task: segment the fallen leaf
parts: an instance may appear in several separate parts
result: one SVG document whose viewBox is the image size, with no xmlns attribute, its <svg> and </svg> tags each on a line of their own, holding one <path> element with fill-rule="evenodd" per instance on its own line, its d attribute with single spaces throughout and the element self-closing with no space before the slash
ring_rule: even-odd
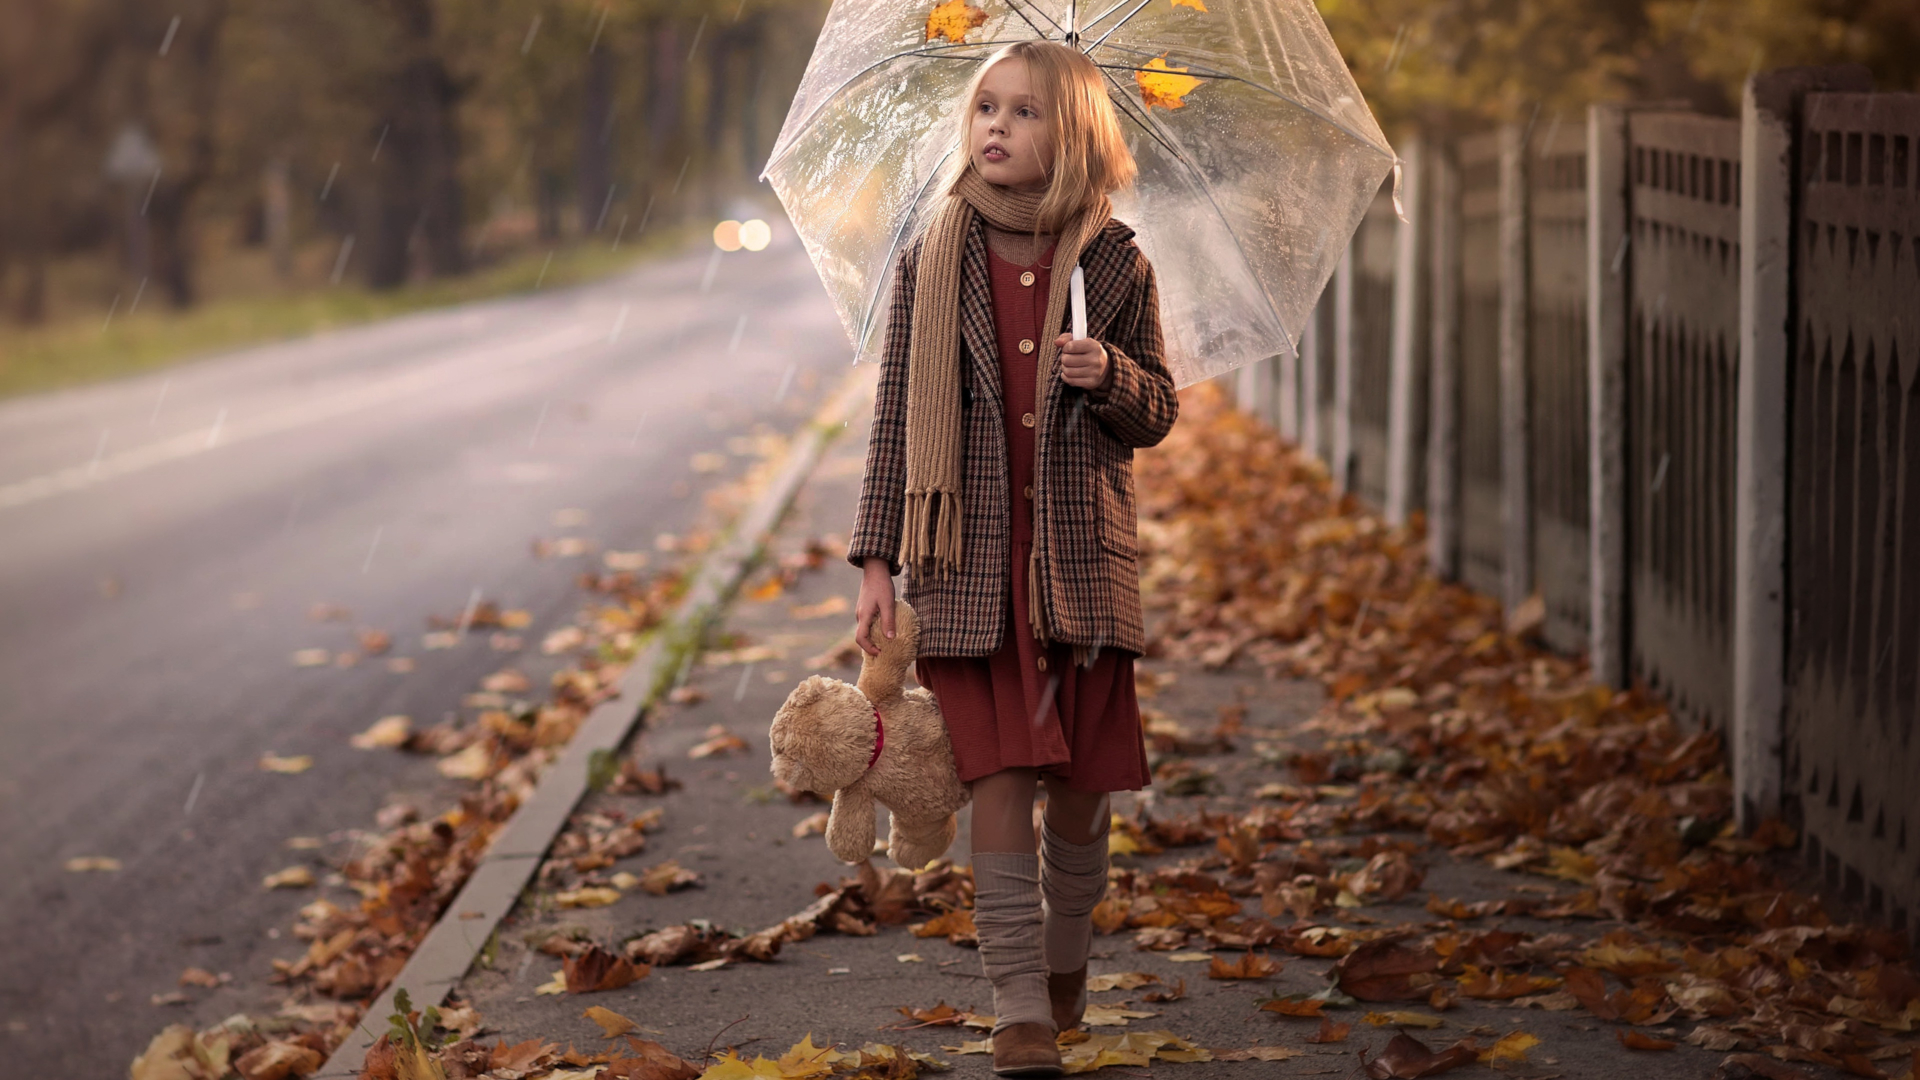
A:
<svg viewBox="0 0 1920 1080">
<path fill-rule="evenodd" d="M 261 883 L 265 889 L 304 888 L 313 886 L 316 879 L 311 869 L 305 866 L 293 866 L 266 876 Z"/>
<path fill-rule="evenodd" d="M 317 1071 L 324 1062 L 322 1055 L 312 1048 L 294 1042 L 271 1040 L 243 1055 L 233 1065 L 245 1080 L 287 1080 Z"/>
<path fill-rule="evenodd" d="M 178 985 L 208 988 L 216 988 L 231 981 L 231 975 L 217 975 L 199 967 L 190 967 L 183 970 L 177 981 Z"/>
<path fill-rule="evenodd" d="M 660 896 L 698 884 L 701 879 L 697 873 L 683 868 L 674 860 L 668 860 L 645 870 L 640 879 L 640 887 L 651 894 Z"/>
<path fill-rule="evenodd" d="M 367 750 L 385 748 L 398 748 L 406 743 L 411 732 L 411 719 L 404 715 L 390 715 L 377 721 L 364 731 L 351 737 L 350 742 L 353 748 Z"/>
<path fill-rule="evenodd" d="M 953 944 L 977 943 L 977 933 L 974 923 L 974 914 L 972 910 L 963 908 L 941 914 L 923 923 L 910 925 L 909 930 L 914 936 L 920 938 L 946 937 Z"/>
<path fill-rule="evenodd" d="M 1437 1053 L 1407 1034 L 1401 1032 L 1391 1039 L 1378 1058 L 1367 1062 L 1364 1049 L 1361 1054 L 1363 1071 L 1370 1080 L 1415 1080 L 1436 1075 L 1477 1061 L 1480 1055 L 1472 1040 L 1462 1040 Z"/>
<path fill-rule="evenodd" d="M 1088 1026 L 1125 1026 L 1133 1019 L 1150 1018 L 1159 1015 L 1152 1012 L 1129 1010 L 1123 1008 L 1096 1003 L 1088 1004 L 1083 1020 Z"/>
<path fill-rule="evenodd" d="M 1176 980 L 1174 987 L 1150 991 L 1143 995 L 1141 1001 L 1149 1003 L 1162 1003 L 1180 1000 L 1186 996 L 1186 987 L 1184 978 Z"/>
<path fill-rule="evenodd" d="M 1443 1018 L 1429 1014 L 1404 1011 L 1390 1011 L 1386 1012 L 1368 1012 L 1363 1019 L 1377 1027 L 1414 1027 L 1430 1029 L 1443 1026 L 1445 1022 Z"/>
<path fill-rule="evenodd" d="M 705 740 L 688 750 L 688 758 L 701 759 L 733 753 L 750 753 L 750 746 L 744 739 L 730 732 L 723 725 L 715 724 L 707 729 Z"/>
<path fill-rule="evenodd" d="M 932 8 L 927 21 L 925 41 L 943 37 L 950 43 L 956 44 L 964 42 L 968 33 L 973 29 L 984 24 L 987 15 L 984 9 L 975 7 L 963 0 L 948 0 Z"/>
<path fill-rule="evenodd" d="M 96 856 L 82 856 L 68 859 L 64 864 L 64 869 L 68 872 L 78 873 L 95 872 L 116 872 L 122 869 L 121 861 L 112 857 Z"/>
<path fill-rule="evenodd" d="M 1361 944 L 1335 963 L 1333 971 L 1339 989 L 1362 1001 L 1383 1001 L 1425 998 L 1436 981 L 1434 974 L 1440 966 L 1439 958 L 1428 948 L 1409 948 L 1391 937 Z"/>
<path fill-rule="evenodd" d="M 1216 956 L 1211 960 L 1209 977 L 1218 980 L 1255 980 L 1268 978 L 1281 970 L 1282 965 L 1263 955 L 1249 952 L 1242 955 L 1237 961 L 1229 963 Z"/>
<path fill-rule="evenodd" d="M 436 763 L 436 769 L 441 775 L 450 779 L 482 781 L 495 773 L 495 753 L 491 744 L 485 741 L 471 743 L 458 752 L 439 759 Z"/>
<path fill-rule="evenodd" d="M 1671 1050 L 1678 1046 L 1676 1042 L 1654 1037 L 1633 1029 L 1616 1029 L 1616 1038 L 1622 1046 L 1632 1050 L 1645 1051 L 1660 1051 Z"/>
<path fill-rule="evenodd" d="M 1263 1001 L 1259 1007 L 1263 1010 L 1286 1016 L 1301 1018 L 1322 1018 L 1326 1004 L 1323 1000 L 1296 995 L 1282 996 Z"/>
<path fill-rule="evenodd" d="M 265 771 L 289 775 L 302 774 L 313 766 L 313 758 L 307 755 L 281 756 L 269 753 L 263 755 L 259 760 L 259 768 Z"/>
<path fill-rule="evenodd" d="M 844 614 L 852 610 L 851 602 L 843 595 L 834 595 L 816 604 L 793 606 L 789 608 L 789 616 L 793 619 L 799 621 L 818 619 Z"/>
<path fill-rule="evenodd" d="M 1086 989 L 1091 993 L 1103 992 L 1117 989 L 1124 990 L 1131 990 L 1147 984 L 1160 982 L 1159 976 L 1141 972 L 1120 973 L 1091 976 L 1087 979 Z"/>
<path fill-rule="evenodd" d="M 334 660 L 331 651 L 324 648 L 308 648 L 299 650 L 292 654 L 292 662 L 298 667 L 316 667 L 329 665 Z"/>
<path fill-rule="evenodd" d="M 588 886 L 555 894 L 554 899 L 559 906 L 565 908 L 588 908 L 608 906 L 618 901 L 622 895 L 619 890 L 607 887 Z"/>
<path fill-rule="evenodd" d="M 1514 1063 L 1523 1063 L 1527 1060 L 1526 1051 L 1540 1043 L 1538 1038 L 1524 1031 L 1516 1031 L 1503 1036 L 1493 1046 L 1478 1055 L 1480 1061 L 1491 1063 L 1509 1062 Z"/>
<path fill-rule="evenodd" d="M 1210 962 L 1214 959 L 1213 954 L 1204 952 L 1176 952 L 1168 955 L 1165 959 L 1175 963 L 1191 963 Z"/>
<path fill-rule="evenodd" d="M 1143 105 L 1149 108 L 1157 106 L 1170 110 L 1185 107 L 1184 96 L 1200 85 L 1201 80 L 1183 73 L 1190 69 L 1182 67 L 1170 67 L 1164 54 L 1148 61 L 1141 70 L 1135 72 L 1136 81 L 1141 93 Z"/>
<path fill-rule="evenodd" d="M 1321 1023 L 1318 1029 L 1305 1037 L 1305 1041 L 1318 1044 L 1334 1043 L 1346 1040 L 1350 1034 L 1352 1025 L 1347 1022 L 1335 1022 L 1331 1017 L 1322 1017 Z"/>
<path fill-rule="evenodd" d="M 1243 1049 L 1212 1049 L 1213 1061 L 1244 1061 L 1249 1060 L 1272 1061 L 1281 1061 L 1304 1055 L 1304 1051 L 1296 1049 L 1273 1046 L 1257 1046 Z"/>
<path fill-rule="evenodd" d="M 481 681 L 481 689 L 490 692 L 504 694 L 517 694 L 527 692 L 531 687 L 531 683 L 527 676 L 517 670 L 509 668 L 495 672 L 484 677 Z"/>
<path fill-rule="evenodd" d="M 581 994 L 618 989 L 646 976 L 651 970 L 647 965 L 636 965 L 625 958 L 598 946 L 594 946 L 576 955 L 562 959 L 562 976 L 568 994 Z"/>
<path fill-rule="evenodd" d="M 596 1005 L 589 1008 L 581 1015 L 597 1024 L 602 1030 L 604 1038 L 613 1039 L 638 1028 L 637 1022 L 606 1008 Z"/>
</svg>

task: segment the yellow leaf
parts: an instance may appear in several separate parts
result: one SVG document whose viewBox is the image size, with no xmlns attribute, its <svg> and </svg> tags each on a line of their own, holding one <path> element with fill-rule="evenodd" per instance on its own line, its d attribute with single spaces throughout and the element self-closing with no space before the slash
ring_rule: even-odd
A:
<svg viewBox="0 0 1920 1080">
<path fill-rule="evenodd" d="M 1444 1025 L 1444 1020 L 1440 1017 L 1428 1014 L 1406 1011 L 1390 1011 L 1388 1012 L 1368 1012 L 1365 1016 L 1366 1021 L 1377 1027 L 1395 1026 L 1400 1027 L 1436 1028 Z"/>
<path fill-rule="evenodd" d="M 305 866 L 294 866 L 266 876 L 263 880 L 263 887 L 267 889 L 294 888 L 303 888 L 312 886 L 315 882 L 315 878 L 311 870 Z"/>
<path fill-rule="evenodd" d="M 987 16 L 984 9 L 972 6 L 964 0 L 949 0 L 933 7 L 928 17 L 926 39 L 930 41 L 943 36 L 950 43 L 962 43 L 972 29 L 985 23 Z"/>
<path fill-rule="evenodd" d="M 1159 1014 L 1151 1012 L 1132 1010 L 1096 1003 L 1087 1005 L 1084 1016 L 1084 1022 L 1089 1026 L 1126 1026 L 1131 1019 L 1151 1018 Z"/>
<path fill-rule="evenodd" d="M 564 995 L 567 990 L 565 972 L 563 968 L 556 971 L 552 977 L 545 983 L 537 987 L 535 991 L 536 995 Z"/>
<path fill-rule="evenodd" d="M 1140 853 L 1141 847 L 1137 841 L 1128 833 L 1118 830 L 1111 830 L 1108 834 L 1108 841 L 1109 855 L 1132 855 Z"/>
<path fill-rule="evenodd" d="M 1166 959 L 1172 962 L 1182 963 L 1210 962 L 1213 958 L 1212 953 L 1202 952 L 1177 952 L 1168 955 Z"/>
<path fill-rule="evenodd" d="M 1204 13 L 1208 10 L 1202 0 L 1171 0 L 1172 6 L 1176 7 L 1185 6 Z"/>
<path fill-rule="evenodd" d="M 1114 990 L 1131 990 L 1150 983 L 1156 983 L 1161 980 L 1157 976 L 1141 972 L 1122 973 L 1092 976 L 1087 981 L 1088 992 L 1100 992 Z"/>
<path fill-rule="evenodd" d="M 611 888 L 590 886 L 556 894 L 554 899 L 561 907 L 572 908 L 584 908 L 608 906 L 618 901 L 622 895 L 618 890 Z"/>
<path fill-rule="evenodd" d="M 1189 69 L 1168 66 L 1164 55 L 1148 60 L 1146 70 L 1136 71 L 1135 76 L 1141 92 L 1143 104 L 1150 108 L 1156 105 L 1170 110 L 1184 107 L 1184 96 L 1199 86 L 1201 80 L 1181 73 Z"/>
<path fill-rule="evenodd" d="M 637 1028 L 637 1023 L 609 1009 L 596 1005 L 587 1009 L 582 1016 L 600 1026 L 605 1038 L 615 1038 Z M 564 972 L 561 979 L 564 985 Z"/>
<path fill-rule="evenodd" d="M 403 715 L 390 715 L 377 721 L 367 729 L 351 738 L 350 743 L 355 748 L 364 750 L 401 747 L 407 740 L 410 732 L 410 719 Z"/>
<path fill-rule="evenodd" d="M 262 770 L 281 774 L 296 775 L 307 771 L 313 765 L 313 759 L 307 755 L 287 756 L 280 756 L 272 754 L 264 754 L 259 761 L 259 766 Z"/>
<path fill-rule="evenodd" d="M 832 1072 L 834 1061 L 840 1056 L 831 1047 L 821 1048 L 812 1043 L 810 1032 L 776 1062 L 780 1076 L 788 1080 L 795 1080 L 824 1075 Z"/>
<path fill-rule="evenodd" d="M 440 759 L 436 764 L 437 771 L 442 775 L 451 779 L 482 780 L 493 773 L 494 757 L 491 747 L 486 742 L 477 742 L 456 753 Z"/>
<path fill-rule="evenodd" d="M 1527 1060 L 1526 1051 L 1540 1042 L 1538 1038 L 1523 1031 L 1515 1031 L 1503 1037 L 1489 1049 L 1481 1053 L 1479 1060 L 1484 1063 L 1502 1062 L 1523 1063 Z"/>
<path fill-rule="evenodd" d="M 64 865 L 66 871 L 78 873 L 89 872 L 118 872 L 122 867 L 120 861 L 112 857 L 93 856 L 70 858 Z"/>
</svg>

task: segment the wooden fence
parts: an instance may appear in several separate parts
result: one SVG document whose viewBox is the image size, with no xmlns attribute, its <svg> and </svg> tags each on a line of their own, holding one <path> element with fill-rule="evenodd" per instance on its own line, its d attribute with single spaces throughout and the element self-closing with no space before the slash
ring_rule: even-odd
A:
<svg viewBox="0 0 1920 1080">
<path fill-rule="evenodd" d="M 1589 655 L 1600 679 L 1656 687 L 1684 722 L 1725 732 L 1743 826 L 1777 815 L 1802 830 L 1804 855 L 1835 890 L 1904 929 L 1920 914 L 1920 743 L 1920 199 L 1920 95 L 1873 94 L 1861 68 L 1769 71 L 1750 80 L 1739 119 L 1621 103 L 1480 133 L 1402 137 L 1404 217 L 1382 191 L 1303 336 L 1300 352 L 1240 373 L 1241 400 L 1328 460 L 1333 477 L 1396 522 L 1424 511 L 1435 569 L 1515 605 L 1538 595 L 1550 647 Z"/>
</svg>

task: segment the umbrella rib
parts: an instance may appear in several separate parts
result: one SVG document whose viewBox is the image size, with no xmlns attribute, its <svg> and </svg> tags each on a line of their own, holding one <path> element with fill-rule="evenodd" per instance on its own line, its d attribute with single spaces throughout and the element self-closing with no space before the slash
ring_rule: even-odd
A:
<svg viewBox="0 0 1920 1080">
<path fill-rule="evenodd" d="M 1086 28 L 1091 29 L 1116 11 L 1133 1 L 1131 0 L 1117 0 L 1105 10 L 1088 22 Z"/>
<path fill-rule="evenodd" d="M 876 61 L 849 77 L 824 97 L 821 101 L 796 128 L 796 135 L 812 125 L 813 121 L 852 86 L 876 70 L 901 59 L 944 59 L 981 60 L 985 57 L 945 55 L 963 49 L 1015 43 L 1021 39 L 997 39 L 987 41 L 918 48 L 891 54 Z M 759 178 L 764 179 L 791 150 L 793 143 L 789 140 L 765 165 Z"/>
<path fill-rule="evenodd" d="M 1202 193 L 1232 241 L 1250 278 L 1258 289 L 1283 337 L 1292 348 L 1292 339 L 1275 302 L 1253 265 L 1237 233 L 1230 227 L 1224 227 L 1226 218 L 1202 170 L 1168 138 L 1158 134 L 1149 108 L 1143 116 L 1123 90 L 1119 95 L 1112 95 L 1131 119 L 1156 138 L 1190 174 L 1193 181 Z M 1105 76 L 1117 89 L 1121 89 L 1110 73 Z"/>
<path fill-rule="evenodd" d="M 1008 6 L 1037 34 L 1043 38 L 1047 38 L 1047 33 L 1031 20 L 1022 9 L 1018 0 L 1007 0 Z M 1029 3 L 1032 9 L 1064 36 L 1064 32 L 1057 21 L 1056 21 L 1036 4 Z"/>
<path fill-rule="evenodd" d="M 1391 150 L 1316 107 L 1259 82 L 1242 76 L 1207 68 L 1203 65 L 1196 71 L 1193 61 L 1187 61 L 1188 68 L 1179 73 L 1198 78 L 1241 83 L 1294 106 L 1397 162 L 1398 158 Z M 1156 70 L 1143 67 L 1095 62 L 1099 66 L 1106 69 L 1150 72 Z M 1144 55 L 1143 51 L 1122 46 L 1104 46 L 1112 50 Z"/>
<path fill-rule="evenodd" d="M 1093 49 L 1101 46 L 1116 32 L 1121 29 L 1149 5 L 1152 0 L 1139 0 L 1137 6 L 1118 21 L 1090 45 L 1086 46 L 1083 51 L 1090 54 Z M 1109 9 L 1109 14 L 1124 4 L 1125 0 L 1120 4 L 1116 4 L 1114 9 Z"/>
<path fill-rule="evenodd" d="M 930 171 L 927 179 L 921 186 L 910 203 L 900 225 L 896 230 L 884 261 L 889 273 L 893 260 L 914 220 L 913 209 L 941 174 L 942 169 L 954 152 L 950 147 L 941 157 Z M 863 317 L 859 339 L 855 342 L 857 359 L 872 329 L 873 320 L 878 309 L 881 291 L 875 290 L 869 301 L 867 310 Z"/>
</svg>

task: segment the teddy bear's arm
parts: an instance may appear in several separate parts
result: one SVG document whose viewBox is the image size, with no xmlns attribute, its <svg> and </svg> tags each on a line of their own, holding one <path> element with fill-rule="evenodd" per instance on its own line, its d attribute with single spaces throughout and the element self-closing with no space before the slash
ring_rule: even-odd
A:
<svg viewBox="0 0 1920 1080">
<path fill-rule="evenodd" d="M 830 849 L 837 858 L 846 863 L 860 863 L 871 856 L 876 836 L 876 815 L 874 799 L 871 794 L 861 788 L 846 788 L 835 792 L 825 835 Z"/>
</svg>

